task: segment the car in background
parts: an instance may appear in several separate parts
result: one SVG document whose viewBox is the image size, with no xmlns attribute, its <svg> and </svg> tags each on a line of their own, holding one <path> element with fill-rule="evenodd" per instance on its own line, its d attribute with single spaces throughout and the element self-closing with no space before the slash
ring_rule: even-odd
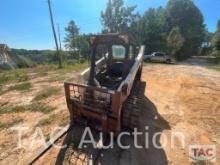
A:
<svg viewBox="0 0 220 165">
<path fill-rule="evenodd" d="M 149 62 L 156 62 L 171 63 L 172 61 L 171 56 L 168 55 L 162 52 L 153 52 L 152 54 L 148 55 L 144 55 L 144 61 Z"/>
</svg>

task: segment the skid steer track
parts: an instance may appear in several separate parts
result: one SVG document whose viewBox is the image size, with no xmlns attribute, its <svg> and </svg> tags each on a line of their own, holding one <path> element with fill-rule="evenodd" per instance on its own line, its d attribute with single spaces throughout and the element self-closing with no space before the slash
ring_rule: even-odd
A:
<svg viewBox="0 0 220 165">
<path fill-rule="evenodd" d="M 133 88 L 130 95 L 124 104 L 122 110 L 122 122 L 123 128 L 131 129 L 138 128 L 139 118 L 141 114 L 141 110 L 144 102 L 144 93 L 146 85 L 146 82 L 138 81 L 136 81 L 133 86 Z"/>
<path fill-rule="evenodd" d="M 91 144 L 86 145 L 88 144 L 82 146 L 82 148 L 79 148 L 79 144 L 83 135 L 83 133 L 85 129 L 85 127 L 78 126 L 80 127 L 76 128 L 78 127 L 71 128 L 73 129 L 69 131 L 67 136 L 69 136 L 67 141 L 67 145 L 68 145 L 63 154 L 62 152 L 62 150 L 58 156 L 57 163 L 57 164 L 72 165 L 86 165 L 90 164 L 95 165 L 102 149 L 97 146 L 94 148 L 95 147 Z M 91 132 L 93 137 L 96 142 L 96 146 L 100 141 L 99 133 L 96 131 L 91 129 Z M 59 158 L 62 158 L 61 162 L 60 162 Z M 103 142 L 105 139 L 105 137 L 103 137 Z M 87 137 L 84 139 L 88 140 L 90 139 L 86 139 Z"/>
</svg>

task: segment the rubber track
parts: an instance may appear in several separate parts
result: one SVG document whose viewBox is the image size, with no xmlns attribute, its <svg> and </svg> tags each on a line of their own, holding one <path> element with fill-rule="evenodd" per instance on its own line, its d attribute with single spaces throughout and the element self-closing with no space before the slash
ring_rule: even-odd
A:
<svg viewBox="0 0 220 165">
<path fill-rule="evenodd" d="M 137 128 L 138 128 L 139 119 L 141 111 L 141 109 L 143 102 L 144 97 L 143 93 L 144 93 L 146 85 L 146 82 L 137 81 L 135 82 L 130 95 L 124 104 L 122 108 L 122 122 L 123 128 L 128 129 L 134 130 L 132 129 Z"/>
</svg>

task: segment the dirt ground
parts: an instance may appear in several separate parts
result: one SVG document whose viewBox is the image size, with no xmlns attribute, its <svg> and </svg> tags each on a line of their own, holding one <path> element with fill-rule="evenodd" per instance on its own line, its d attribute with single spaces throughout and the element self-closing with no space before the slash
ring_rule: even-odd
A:
<svg viewBox="0 0 220 165">
<path fill-rule="evenodd" d="M 63 83 L 65 79 L 74 79 L 79 74 L 73 73 L 66 73 L 61 75 L 56 72 L 51 71 L 43 76 L 35 76 L 36 73 L 30 73 L 31 79 L 27 82 L 30 82 L 33 86 L 30 90 L 26 91 L 17 91 L 13 90 L 0 95 L 0 103 L 1 107 L 5 107 L 16 106 L 21 106 L 25 107 L 33 103 L 34 97 L 40 92 L 45 91 L 50 88 L 58 90 L 60 91 L 56 94 L 41 100 L 38 102 L 51 107 L 55 109 L 51 113 L 46 113 L 38 112 L 38 107 L 32 111 L 26 111 L 7 113 L 0 115 L 0 123 L 9 123 L 13 122 L 17 120 L 17 119 L 22 121 L 17 124 L 13 124 L 9 127 L 0 129 L 0 164 L 25 164 L 32 156 L 41 146 L 45 142 L 39 141 L 42 139 L 46 141 L 50 138 L 50 133 L 53 128 L 61 127 L 65 125 L 69 122 L 69 118 L 66 107 L 65 100 L 64 92 Z M 32 139 L 39 140 L 32 144 L 31 144 Z M 17 131 L 20 126 L 21 135 Z M 8 84 L 9 86 L 13 84 Z M 21 139 L 21 141 L 18 140 Z"/>
<path fill-rule="evenodd" d="M 217 155 L 216 162 L 219 163 L 220 156 L 219 152 L 220 146 L 220 93 L 220 73 L 216 71 L 207 69 L 207 68 L 195 65 L 156 65 L 154 66 L 148 66 L 144 68 L 143 80 L 147 81 L 147 88 L 145 92 L 145 95 L 154 105 L 157 112 L 163 119 L 163 124 L 158 124 L 162 133 L 168 137 L 170 137 L 172 133 L 179 132 L 184 134 L 185 140 L 185 146 L 180 145 L 180 143 L 177 143 L 176 147 L 172 148 L 170 144 L 170 140 L 168 140 L 168 145 L 165 146 L 161 152 L 156 152 L 152 159 L 148 160 L 146 154 L 146 161 L 150 164 L 161 164 L 159 163 L 153 163 L 160 159 L 162 154 L 164 158 L 164 165 L 166 163 L 175 165 L 182 164 L 189 164 L 189 145 L 204 144 L 212 144 L 216 145 Z M 149 149 L 149 155 L 153 154 Z M 143 115 L 143 121 L 145 121 L 145 117 Z M 163 141 L 163 137 L 159 140 Z M 160 154 L 156 157 L 156 153 Z"/>
<path fill-rule="evenodd" d="M 144 131 L 148 125 L 149 130 L 149 149 L 135 149 L 133 145 L 129 150 L 122 150 L 116 146 L 114 149 L 102 151 L 102 156 L 99 160 L 99 164 L 110 165 L 114 164 L 127 165 L 134 165 L 138 164 L 143 165 L 184 165 L 191 164 L 189 161 L 189 146 L 196 144 L 207 144 L 216 145 L 217 156 L 215 165 L 219 164 L 220 160 L 220 72 L 209 69 L 203 66 L 182 64 L 178 65 L 153 64 L 146 64 L 143 69 L 142 80 L 147 82 L 146 88 L 143 92 L 143 98 L 145 102 L 139 122 L 139 130 Z M 53 122 L 43 127 L 43 132 L 45 135 L 50 131 L 51 127 L 59 126 L 59 122 L 68 118 L 67 110 L 64 97 L 63 92 L 58 95 L 49 98 L 44 101 L 48 104 L 57 107 L 53 114 L 46 115 L 38 112 L 26 112 L 0 115 L 0 121 L 4 121 L 19 117 L 23 118 L 24 122 L 20 125 L 27 125 L 33 129 L 28 131 L 24 135 L 23 139 L 24 143 L 28 143 L 31 138 L 31 133 L 40 119 L 53 115 Z M 37 145 L 30 149 L 17 149 L 16 132 L 9 129 L 3 129 L 0 133 L 0 164 L 23 164 L 40 147 Z M 42 81 L 39 83 L 35 83 L 33 92 L 24 95 L 14 92 L 3 94 L 0 98 L 0 103 L 6 102 L 11 102 L 18 99 L 18 103 L 28 102 L 38 90 L 48 86 L 56 86 L 62 88 L 62 82 L 45 82 L 43 77 L 31 81 L 36 82 Z M 49 156 L 43 158 L 38 164 L 53 164 L 55 163 L 58 150 L 50 152 Z M 155 148 L 152 144 L 152 136 L 158 133 L 162 134 L 155 139 L 161 149 Z M 179 137 L 175 137 L 174 147 L 171 147 L 173 133 L 181 133 L 184 137 L 183 141 Z M 134 138 L 128 137 L 122 140 L 124 144 L 132 144 Z M 145 138 L 140 136 L 140 145 L 145 145 Z M 67 77 L 73 74 L 67 74 Z"/>
<path fill-rule="evenodd" d="M 152 165 L 183 165 L 192 164 L 189 161 L 189 149 L 190 145 L 215 145 L 217 154 L 215 164 L 219 164 L 220 160 L 220 107 L 220 73 L 216 71 L 207 69 L 207 68 L 195 65 L 163 65 L 159 64 L 155 65 L 146 65 L 143 70 L 142 80 L 148 82 L 143 96 L 146 104 L 142 107 L 142 112 L 139 123 L 139 129 L 144 132 L 147 125 L 149 138 L 148 142 L 149 146 L 147 149 L 137 149 L 132 146 L 134 138 L 130 137 L 122 140 L 126 145 L 131 144 L 131 149 L 127 150 L 123 150 L 117 147 L 109 151 L 110 150 L 103 151 L 103 156 L 100 161 L 100 164 L 111 165 L 109 164 Z M 153 144 L 153 136 L 158 133 L 162 133 L 158 135 L 155 141 L 161 149 L 156 148 Z M 145 136 L 141 136 L 139 145 L 146 146 Z"/>
</svg>

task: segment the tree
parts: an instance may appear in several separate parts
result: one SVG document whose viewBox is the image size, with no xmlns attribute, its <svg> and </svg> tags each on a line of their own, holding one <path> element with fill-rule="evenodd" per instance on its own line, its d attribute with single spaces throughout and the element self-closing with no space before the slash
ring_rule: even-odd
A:
<svg viewBox="0 0 220 165">
<path fill-rule="evenodd" d="M 142 42 L 146 47 L 146 52 L 150 53 L 154 51 L 165 51 L 166 49 L 166 43 L 167 29 L 164 14 L 165 16 L 165 9 L 161 7 L 160 7 L 156 9 L 151 8 L 146 11 L 142 17 L 140 21 L 141 30 L 140 28 L 142 38 Z"/>
<path fill-rule="evenodd" d="M 128 30 L 130 32 L 128 32 L 132 37 L 137 44 L 142 44 L 144 32 L 143 27 L 143 23 L 141 19 L 142 18 L 141 15 L 137 14 L 136 20 L 135 18 L 134 20 L 131 24 Z"/>
<path fill-rule="evenodd" d="M 216 32 L 214 36 L 212 41 L 213 43 L 214 49 L 218 51 L 220 51 L 220 32 Z"/>
<path fill-rule="evenodd" d="M 135 11 L 136 6 L 126 7 L 124 7 L 124 3 L 123 0 L 108 0 L 106 10 L 101 12 L 101 20 L 103 27 L 103 32 L 106 33 L 116 33 L 116 32 L 120 33 L 124 33 L 128 32 L 128 28 L 136 17 L 136 14 L 134 14 L 134 9 Z"/>
<path fill-rule="evenodd" d="M 133 36 L 137 43 L 142 44 L 146 46 L 145 52 L 150 53 L 154 51 L 165 51 L 166 49 L 166 43 L 167 29 L 164 14 L 165 16 L 165 9 L 162 7 L 160 7 L 156 9 L 152 8 L 148 9 L 143 15 L 144 16 L 138 15 L 137 15 L 136 19 L 133 21 L 129 29 L 129 34 Z"/>
<path fill-rule="evenodd" d="M 180 28 L 178 27 L 174 27 L 169 34 L 167 38 L 167 46 L 170 53 L 173 57 L 178 58 L 178 54 L 184 43 L 184 39 L 182 35 L 181 34 Z"/>
<path fill-rule="evenodd" d="M 87 59 L 87 61 L 89 56 L 90 50 L 90 46 L 88 40 L 89 42 L 89 37 L 91 36 L 87 35 L 83 34 L 84 35 L 80 35 L 78 39 L 79 44 L 78 47 L 79 51 L 79 55 L 81 59 Z"/>
<path fill-rule="evenodd" d="M 220 20 L 218 20 L 217 25 L 217 30 L 214 35 L 212 40 L 212 44 L 215 50 L 216 50 L 220 51 Z"/>
<path fill-rule="evenodd" d="M 213 55 L 215 56 L 219 56 L 220 58 L 220 20 L 218 20 L 217 26 L 217 30 L 214 34 L 213 38 L 212 39 L 212 45 L 214 49 L 213 51 Z"/>
<path fill-rule="evenodd" d="M 65 46 L 67 49 L 72 50 L 76 50 L 78 47 L 78 41 L 79 33 L 79 29 L 73 20 L 71 20 L 68 25 L 65 29 L 66 33 L 66 38 L 65 36 L 64 42 L 66 43 Z"/>
<path fill-rule="evenodd" d="M 214 33 L 208 31 L 208 29 L 206 29 L 205 34 L 205 35 L 202 45 L 200 49 L 199 55 L 205 56 L 203 55 L 209 55 L 212 51 L 212 46 L 211 41 L 214 34 Z"/>
<path fill-rule="evenodd" d="M 213 49 L 212 52 L 212 56 L 215 56 L 216 57 L 215 62 L 216 64 L 220 64 L 220 20 L 218 20 L 217 25 L 217 30 L 214 34 L 212 38 L 212 45 Z"/>
<path fill-rule="evenodd" d="M 195 55 L 198 51 L 198 50 L 201 46 L 205 35 L 205 28 L 203 16 L 199 9 L 196 7 L 192 0 L 169 0 L 169 1 L 166 8 L 166 19 L 168 26 L 168 31 L 172 31 L 173 27 L 179 26 L 181 33 L 185 40 L 184 44 L 179 54 L 179 58 L 177 59 L 182 59 L 190 57 L 191 55 Z"/>
<path fill-rule="evenodd" d="M 220 18 L 217 23 L 217 31 L 220 32 Z"/>
<path fill-rule="evenodd" d="M 89 38 L 88 40 L 89 35 L 82 34 L 81 36 L 79 29 L 73 20 L 71 20 L 68 25 L 65 29 L 66 33 L 66 36 L 64 42 L 66 43 L 65 46 L 68 49 L 74 51 L 74 54 L 76 54 L 79 61 L 81 61 L 83 59 L 88 59 L 88 55 L 90 50 L 89 49 Z"/>
</svg>

